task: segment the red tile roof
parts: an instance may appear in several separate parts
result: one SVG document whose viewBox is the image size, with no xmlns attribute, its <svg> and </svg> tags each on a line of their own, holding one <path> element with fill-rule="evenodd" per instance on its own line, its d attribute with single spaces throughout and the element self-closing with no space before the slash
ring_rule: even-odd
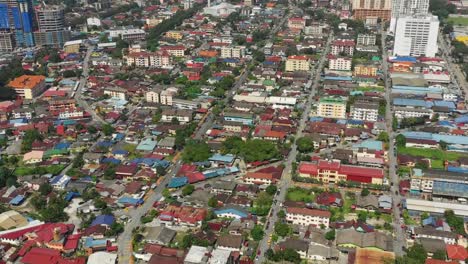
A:
<svg viewBox="0 0 468 264">
<path fill-rule="evenodd" d="M 431 259 L 426 259 L 425 264 L 459 264 L 459 262 L 455 261 L 449 261 L 447 262 L 443 260 Z"/>
<path fill-rule="evenodd" d="M 314 209 L 305 208 L 293 207 L 289 207 L 286 209 L 287 213 L 294 214 L 305 215 L 312 216 L 316 216 L 320 217 L 329 218 L 331 217 L 331 212 L 327 211 L 320 210 Z"/>
<path fill-rule="evenodd" d="M 466 249 L 462 246 L 458 245 L 446 245 L 446 249 L 448 258 L 454 260 L 463 260 L 463 261 L 468 258 L 468 254 Z"/>
</svg>

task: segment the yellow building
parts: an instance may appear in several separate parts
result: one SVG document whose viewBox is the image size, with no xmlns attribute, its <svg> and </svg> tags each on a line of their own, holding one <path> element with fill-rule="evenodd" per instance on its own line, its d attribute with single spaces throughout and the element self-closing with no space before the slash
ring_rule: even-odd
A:
<svg viewBox="0 0 468 264">
<path fill-rule="evenodd" d="M 326 98 L 321 98 L 319 102 L 317 112 L 317 116 L 325 117 L 330 118 L 340 118 L 338 119 L 346 118 L 346 101 L 339 97 L 324 97 Z"/>
<path fill-rule="evenodd" d="M 14 89 L 17 95 L 22 98 L 30 100 L 41 94 L 46 88 L 45 81 L 45 76 L 37 75 L 23 75 L 16 78 L 8 83 L 8 87 Z"/>
<path fill-rule="evenodd" d="M 168 38 L 176 40 L 181 40 L 183 38 L 183 34 L 179 31 L 168 31 L 165 35 L 166 38 Z"/>
<path fill-rule="evenodd" d="M 310 69 L 310 63 L 309 59 L 305 56 L 290 56 L 287 58 L 285 70 L 288 72 L 299 71 L 309 71 Z"/>
<path fill-rule="evenodd" d="M 373 77 L 377 76 L 378 67 L 375 65 L 371 65 L 359 64 L 354 67 L 354 75 L 357 76 L 369 76 Z"/>
<path fill-rule="evenodd" d="M 456 32 L 453 34 L 455 35 L 454 38 L 456 41 L 462 42 L 466 45 L 468 45 L 468 34 L 463 34 Z"/>
</svg>

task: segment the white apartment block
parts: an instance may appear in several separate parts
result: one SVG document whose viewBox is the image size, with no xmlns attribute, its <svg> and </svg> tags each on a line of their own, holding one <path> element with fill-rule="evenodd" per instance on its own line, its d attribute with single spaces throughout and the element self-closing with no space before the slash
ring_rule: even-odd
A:
<svg viewBox="0 0 468 264">
<path fill-rule="evenodd" d="M 160 102 L 159 97 L 159 91 L 152 90 L 145 92 L 145 98 L 147 102 L 154 103 L 158 103 Z"/>
<path fill-rule="evenodd" d="M 352 67 L 352 60 L 351 58 L 341 57 L 334 57 L 329 60 L 329 69 L 332 70 L 346 71 L 350 71 Z"/>
<path fill-rule="evenodd" d="M 354 104 L 351 108 L 350 112 L 351 118 L 357 120 L 361 120 L 375 122 L 378 120 L 378 104 L 359 103 L 359 102 Z"/>
<path fill-rule="evenodd" d="M 416 108 L 406 107 L 395 107 L 395 116 L 399 119 L 408 118 L 415 117 L 413 118 L 421 117 L 425 117 L 432 118 L 433 114 L 433 111 L 429 109 Z"/>
<path fill-rule="evenodd" d="M 307 226 L 312 225 L 318 227 L 324 225 L 327 229 L 329 226 L 329 221 L 331 213 L 329 211 L 325 211 L 314 209 L 303 208 L 295 207 L 288 207 L 286 210 L 286 218 L 287 222 L 297 225 Z"/>
<path fill-rule="evenodd" d="M 372 34 L 359 34 L 357 38 L 357 45 L 372 46 L 376 44 L 376 35 Z"/>
<path fill-rule="evenodd" d="M 71 109 L 59 113 L 59 118 L 61 119 L 78 118 L 82 118 L 84 115 L 84 111 L 79 109 Z"/>
<path fill-rule="evenodd" d="M 241 58 L 245 56 L 245 46 L 234 46 L 232 47 L 222 47 L 221 50 L 221 58 Z"/>
<path fill-rule="evenodd" d="M 392 6 L 391 21 L 389 29 L 390 32 L 395 32 L 396 23 L 398 18 L 409 15 L 414 15 L 416 14 L 425 15 L 428 13 L 429 5 L 429 0 L 392 0 Z"/>
<path fill-rule="evenodd" d="M 421 56 L 434 57 L 438 51 L 437 38 L 438 38 L 439 22 L 437 16 L 427 15 L 422 16 L 407 16 L 398 18 L 396 22 L 395 39 L 393 53 L 394 56 Z"/>
<path fill-rule="evenodd" d="M 164 52 L 135 52 L 129 53 L 126 57 L 126 61 L 127 65 L 134 65 L 138 67 L 158 67 L 167 68 L 172 67 L 172 60 L 168 52 L 162 51 Z"/>
</svg>

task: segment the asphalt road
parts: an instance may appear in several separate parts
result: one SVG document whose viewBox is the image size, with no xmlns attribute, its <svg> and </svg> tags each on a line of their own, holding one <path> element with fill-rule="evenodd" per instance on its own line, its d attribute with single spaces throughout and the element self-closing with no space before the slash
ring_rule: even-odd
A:
<svg viewBox="0 0 468 264">
<path fill-rule="evenodd" d="M 387 103 L 386 108 L 386 114 L 385 118 L 387 127 L 387 131 L 390 139 L 389 142 L 388 158 L 389 174 L 389 179 L 392 183 L 391 190 L 391 194 L 393 201 L 393 216 L 394 234 L 395 236 L 393 242 L 394 251 L 397 256 L 403 255 L 403 247 L 406 243 L 405 235 L 400 222 L 400 207 L 397 205 L 401 203 L 401 197 L 399 193 L 399 177 L 396 171 L 396 167 L 397 163 L 396 158 L 396 154 L 394 151 L 395 146 L 394 141 L 396 134 L 392 127 L 392 122 L 393 114 L 391 110 L 391 82 L 390 78 L 387 78 L 388 70 L 388 57 L 386 45 L 386 33 L 383 27 L 381 31 L 382 55 L 382 70 L 384 73 L 385 88 L 386 88 L 385 98 Z"/>
<path fill-rule="evenodd" d="M 292 179 L 292 163 L 295 162 L 297 154 L 297 146 L 294 141 L 288 156 L 280 183 L 278 184 L 279 194 L 275 197 L 276 203 L 273 204 L 267 221 L 268 225 L 265 226 L 265 237 L 260 241 L 258 249 L 260 253 L 254 263 L 263 263 L 265 259 L 264 254 L 269 247 L 268 242 L 269 237 L 274 231 L 274 225 L 278 220 L 277 213 L 281 210 L 283 201 L 285 201 L 287 190 L 291 185 Z M 308 83 L 310 91 L 310 93 L 305 104 L 305 108 L 301 118 L 297 132 L 295 135 L 296 140 L 302 136 L 302 132 L 304 129 L 311 110 L 312 102 L 317 90 L 321 76 L 320 76 L 326 60 L 326 56 L 329 51 L 331 42 L 333 38 L 333 34 L 330 34 L 319 62 L 311 73 L 311 82 Z"/>
<path fill-rule="evenodd" d="M 86 100 L 82 100 L 82 91 L 86 84 L 87 84 L 87 80 L 89 75 L 89 60 L 94 48 L 88 44 L 87 45 L 87 50 L 83 63 L 83 70 L 82 74 L 80 78 L 80 83 L 77 90 L 75 95 L 75 99 L 80 106 L 84 108 L 85 111 L 91 114 L 92 118 L 93 121 L 101 123 L 106 123 L 89 105 Z"/>
<path fill-rule="evenodd" d="M 452 73 L 455 77 L 452 81 L 455 83 L 459 90 L 462 88 L 465 96 L 468 94 L 468 83 L 466 80 L 466 78 L 458 64 L 452 63 L 451 53 L 451 49 L 446 40 L 442 31 L 440 31 L 438 37 L 438 44 L 443 58 L 447 63 L 447 67 L 451 75 Z M 466 102 L 466 98 L 463 98 L 465 102 Z M 460 93 L 461 95 L 461 91 L 459 91 Z"/>
<path fill-rule="evenodd" d="M 118 263 L 132 263 L 133 259 L 132 232 L 134 229 L 141 225 L 140 221 L 141 217 L 145 215 L 152 207 L 155 202 L 161 199 L 163 190 L 166 188 L 166 184 L 168 184 L 172 178 L 176 175 L 180 168 L 182 164 L 182 160 L 178 160 L 171 168 L 170 171 L 166 174 L 165 178 L 161 184 L 147 194 L 147 198 L 143 204 L 137 208 L 133 208 L 129 209 L 129 213 L 131 217 L 129 221 L 125 226 L 124 232 L 119 235 L 118 242 L 118 255 L 119 259 Z"/>
</svg>

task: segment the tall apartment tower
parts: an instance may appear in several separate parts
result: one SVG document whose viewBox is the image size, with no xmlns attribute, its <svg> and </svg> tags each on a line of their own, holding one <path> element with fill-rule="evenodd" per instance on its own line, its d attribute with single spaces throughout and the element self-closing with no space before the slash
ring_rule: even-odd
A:
<svg viewBox="0 0 468 264">
<path fill-rule="evenodd" d="M 376 19 L 380 19 L 388 21 L 391 17 L 391 6 L 392 8 L 391 0 L 353 0 L 352 5 L 353 13 L 354 11 L 353 18 L 361 20 Z"/>
<path fill-rule="evenodd" d="M 398 18 L 410 15 L 427 15 L 429 8 L 429 0 L 393 0 L 392 3 L 391 21 L 389 31 L 394 33 L 397 21 Z"/>
<path fill-rule="evenodd" d="M 71 35 L 70 31 L 65 29 L 64 16 L 64 11 L 62 7 L 56 6 L 48 6 L 42 5 L 37 7 L 36 8 L 36 17 L 38 29 L 34 34 L 35 41 L 37 46 L 45 46 L 62 47 L 64 43 L 70 39 Z"/>
<path fill-rule="evenodd" d="M 439 26 L 439 21 L 437 16 L 427 15 L 408 15 L 403 17 L 399 17 L 396 22 L 396 27 L 393 54 L 395 56 L 421 56 L 434 57 L 438 50 L 437 42 Z"/>
<path fill-rule="evenodd" d="M 12 51 L 14 47 L 30 47 L 34 46 L 33 30 L 34 32 L 33 23 L 33 15 L 32 0 L 0 0 L 0 51 Z"/>
</svg>

